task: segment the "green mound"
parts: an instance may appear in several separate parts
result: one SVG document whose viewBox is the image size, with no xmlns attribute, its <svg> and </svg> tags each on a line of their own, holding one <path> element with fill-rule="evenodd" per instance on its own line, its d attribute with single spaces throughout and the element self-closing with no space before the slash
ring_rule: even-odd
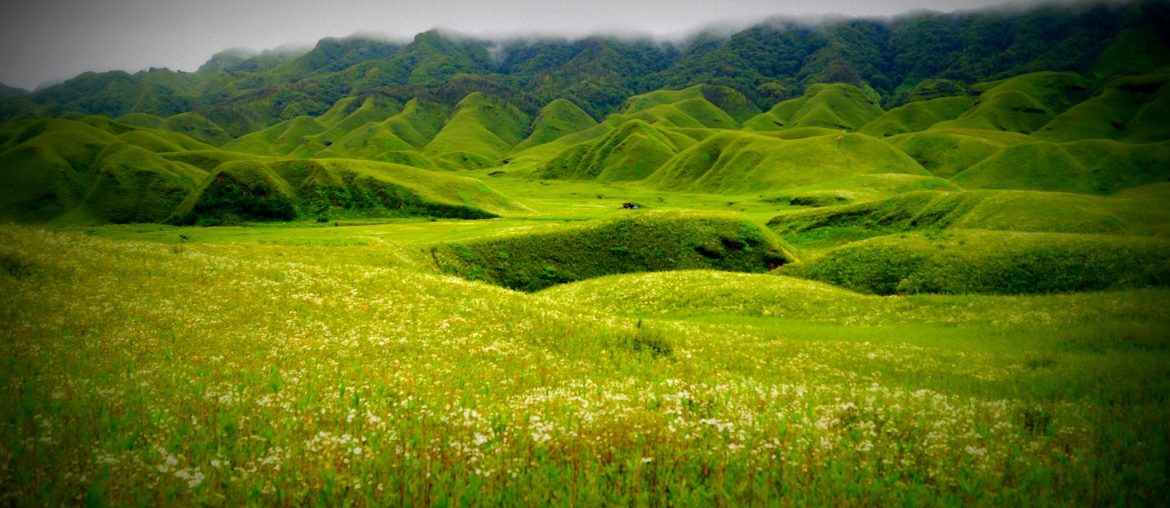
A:
<svg viewBox="0 0 1170 508">
<path fill-rule="evenodd" d="M 101 153 L 91 170 L 94 174 L 94 182 L 85 199 L 86 215 L 102 222 L 126 223 L 143 222 L 161 222 L 168 218 L 170 211 L 175 209 L 206 175 L 205 171 L 184 163 L 164 159 L 136 145 L 112 145 Z"/>
<path fill-rule="evenodd" d="M 778 103 L 768 111 L 745 122 L 743 126 L 744 130 L 765 131 L 802 127 L 819 127 L 840 130 L 855 131 L 882 115 L 883 111 L 877 102 L 877 98 L 854 86 L 842 83 L 816 84 L 808 86 L 803 96 Z"/>
<path fill-rule="evenodd" d="M 223 149 L 263 155 L 281 156 L 289 154 L 301 147 L 307 146 L 310 142 L 309 137 L 324 132 L 327 128 L 316 119 L 306 116 L 300 116 L 243 136 L 222 145 Z"/>
<path fill-rule="evenodd" d="M 1006 145 L 1002 142 L 984 137 L 964 134 L 959 131 L 948 131 L 932 130 L 901 135 L 889 138 L 888 142 L 914 159 L 933 175 L 941 177 L 951 177 L 1002 150 Z M 1027 138 L 1021 136 L 1021 142 L 1027 142 Z"/>
<path fill-rule="evenodd" d="M 401 112 L 383 122 L 386 127 L 399 138 L 409 143 L 417 149 L 421 149 L 435 137 L 449 117 L 450 112 L 447 107 L 435 102 L 416 99 L 412 99 L 406 103 Z"/>
<path fill-rule="evenodd" d="M 325 148 L 317 152 L 314 156 L 328 158 L 345 157 L 380 160 L 380 155 L 386 152 L 414 151 L 414 147 L 400 138 L 384 124 L 370 123 L 353 130 L 336 141 L 329 141 Z"/>
<path fill-rule="evenodd" d="M 761 195 L 760 201 L 771 203 L 783 203 L 791 206 L 816 207 L 836 206 L 850 203 L 879 200 L 900 194 L 927 190 L 946 191 L 957 191 L 962 189 L 941 178 L 923 175 L 882 173 L 883 174 L 864 174 L 803 186 L 785 189 L 777 192 Z"/>
<path fill-rule="evenodd" d="M 165 153 L 159 155 L 168 160 L 184 163 L 201 169 L 207 172 L 210 172 L 223 163 L 228 162 L 242 160 L 255 160 L 263 158 L 247 154 L 229 151 L 211 149 L 213 150 L 197 150 Z"/>
<path fill-rule="evenodd" d="M 1095 96 L 1072 107 L 1052 120 L 1035 134 L 1037 138 L 1052 141 L 1069 141 L 1099 138 L 1141 142 L 1170 139 L 1170 129 L 1164 119 L 1170 117 L 1170 74 L 1150 75 L 1120 78 L 1110 82 Z M 1157 122 L 1149 122 L 1153 118 L 1158 118 Z"/>
<path fill-rule="evenodd" d="M 211 145 L 201 142 L 179 133 L 150 129 L 137 129 L 118 135 L 119 139 L 129 144 L 135 145 L 157 153 L 207 150 L 214 149 Z"/>
<path fill-rule="evenodd" d="M 249 160 L 229 162 L 217 167 L 177 209 L 172 219 L 176 223 L 212 225 L 250 221 L 289 220 L 300 218 L 341 217 L 389 217 L 422 216 L 477 219 L 495 217 L 494 211 L 517 209 L 508 199 L 476 180 L 403 166 L 365 161 L 322 159 L 264 162 Z"/>
<path fill-rule="evenodd" d="M 971 293 L 1024 294 L 1102 290 L 1170 285 L 1170 240 L 1112 235 L 963 231 L 940 233 L 891 235 L 854 242 L 834 249 L 816 259 L 784 267 L 781 273 L 825 282 L 861 292 L 885 295 L 907 293 Z"/>
<path fill-rule="evenodd" d="M 690 138 L 649 124 L 635 118 L 595 140 L 574 145 L 564 150 L 534 172 L 535 177 L 550 179 L 596 179 L 605 181 L 624 180 L 639 180 L 648 176 L 681 150 L 693 144 Z"/>
<path fill-rule="evenodd" d="M 1134 116 L 1126 125 L 1126 133 L 1124 140 L 1132 142 L 1145 142 L 1162 141 L 1170 139 L 1170 123 L 1165 120 L 1170 117 L 1170 84 L 1163 84 L 1154 95 Z"/>
<path fill-rule="evenodd" d="M 427 145 L 424 153 L 437 162 L 456 168 L 478 168 L 498 165 L 509 150 L 523 139 L 528 126 L 528 116 L 512 105 L 491 98 L 476 91 L 461 100 L 450 119 Z"/>
<path fill-rule="evenodd" d="M 361 97 L 353 96 L 341 98 L 332 104 L 329 109 L 315 119 L 327 128 L 335 126 L 363 105 L 363 101 Z"/>
<path fill-rule="evenodd" d="M 372 159 L 381 162 L 403 165 L 423 169 L 428 169 L 435 170 L 440 169 L 435 163 L 422 154 L 416 151 L 398 151 L 392 150 L 384 152 L 378 154 Z"/>
<path fill-rule="evenodd" d="M 1154 26 L 1145 26 L 1122 32 L 1114 43 L 1099 54 L 1093 73 L 1099 76 L 1114 76 L 1128 74 L 1137 74 L 1153 72 L 1170 65 L 1170 50 Z"/>
<path fill-rule="evenodd" d="M 881 298 L 863 295 L 820 282 L 776 275 L 694 270 L 671 271 L 612 275 L 555 286 L 541 291 L 538 295 L 555 302 L 639 317 L 676 317 L 686 319 L 701 319 L 705 316 L 733 314 L 818 321 L 826 319 L 826 309 L 852 310 L 859 313 L 869 313 L 880 307 Z"/>
<path fill-rule="evenodd" d="M 515 147 L 516 152 L 556 140 L 566 135 L 582 131 L 596 125 L 596 121 L 583 110 L 568 100 L 562 99 L 557 99 L 542 108 L 533 125 L 532 131 L 526 139 Z"/>
<path fill-rule="evenodd" d="M 956 119 L 935 124 L 934 128 L 958 128 L 1000 130 L 1027 134 L 1036 131 L 1083 98 L 1087 90 L 1082 77 L 1072 73 L 1038 72 L 1023 75 L 1000 81 L 976 85 L 973 89 L 982 93 L 972 107 Z"/>
<path fill-rule="evenodd" d="M 152 128 L 160 128 L 166 119 L 155 115 L 144 113 L 132 113 L 121 116 L 116 119 L 119 123 L 141 127 Z"/>
<path fill-rule="evenodd" d="M 716 128 L 731 129 L 739 127 L 739 122 L 729 114 L 708 100 L 704 92 L 705 88 L 697 85 L 683 90 L 660 90 L 628 98 L 622 108 L 605 123 L 616 125 L 636 119 L 661 127 L 690 128 Z"/>
<path fill-rule="evenodd" d="M 297 217 L 296 199 L 290 186 L 263 162 L 247 160 L 224 163 L 211 173 L 208 177 L 176 210 L 173 222 L 184 224 L 214 225 L 244 221 L 291 220 Z"/>
<path fill-rule="evenodd" d="M 165 119 L 159 128 L 181 133 L 195 139 L 211 145 L 221 145 L 231 140 L 232 136 L 221 127 L 200 113 L 189 112 L 174 115 Z"/>
<path fill-rule="evenodd" d="M 1014 145 L 992 155 L 953 177 L 951 181 L 965 188 L 1042 190 L 1094 194 L 1108 194 L 1128 188 L 1165 181 L 1170 177 L 1170 142 L 1135 145 L 1106 140 L 1089 140 L 1060 144 L 1042 142 Z"/>
<path fill-rule="evenodd" d="M 402 104 L 396 100 L 381 96 L 355 97 L 358 106 L 341 119 L 337 120 L 329 117 L 329 112 L 322 116 L 322 124 L 330 128 L 318 135 L 319 141 L 328 146 L 352 131 L 370 123 L 378 123 L 383 122 L 402 111 Z"/>
<path fill-rule="evenodd" d="M 802 186 L 862 174 L 890 173 L 927 174 L 913 159 L 875 138 L 856 134 L 843 134 L 788 140 L 748 132 L 726 131 L 712 136 L 683 151 L 645 181 L 659 188 L 692 191 L 746 193 Z"/>
<path fill-rule="evenodd" d="M 732 117 L 737 123 L 741 123 L 761 113 L 760 109 L 748 98 L 732 87 L 713 85 L 703 85 L 701 89 L 704 98 L 709 102 Z"/>
<path fill-rule="evenodd" d="M 763 272 L 792 261 L 792 257 L 773 234 L 752 222 L 733 216 L 672 213 L 650 213 L 616 219 L 590 225 L 564 228 L 556 232 L 521 235 L 455 244 L 442 244 L 431 249 L 435 262 L 445 272 L 522 291 L 534 291 L 558 284 L 618 273 L 690 269 L 711 269 L 731 271 Z"/>
<path fill-rule="evenodd" d="M 941 122 L 957 118 L 973 104 L 975 99 L 969 96 L 954 96 L 910 103 L 890 110 L 862 127 L 859 132 L 877 137 L 887 137 L 905 133 L 924 131 Z"/>
<path fill-rule="evenodd" d="M 135 135 L 137 128 L 100 119 L 84 122 L 61 120 L 12 121 L 0 129 L 0 170 L 6 184 L 0 190 L 0 216 L 31 222 L 44 222 L 68 217 L 77 222 L 120 222 L 160 220 L 190 191 L 203 174 L 198 168 L 161 158 L 150 150 L 196 145 L 205 146 L 177 134 L 148 131 Z M 123 133 L 116 137 L 105 129 Z M 172 144 L 167 137 L 178 140 Z M 141 142 L 144 147 L 129 142 Z"/>
<path fill-rule="evenodd" d="M 768 226 L 794 244 L 824 243 L 832 244 L 869 237 L 918 230 L 938 230 L 947 228 L 1039 232 L 1084 233 L 1143 233 L 1170 222 L 1170 212 L 1157 204 L 1165 195 L 1122 197 L 1097 197 L 1063 193 L 1024 191 L 980 191 L 948 192 L 928 191 L 901 194 L 885 199 L 855 204 L 789 212 L 778 216 L 768 222 Z"/>
<path fill-rule="evenodd" d="M 381 122 L 401 112 L 404 107 L 401 103 L 391 98 L 375 95 L 362 97 L 352 97 L 340 100 L 340 107 L 335 106 L 321 116 L 319 120 L 322 124 L 343 133 L 371 122 Z"/>
</svg>

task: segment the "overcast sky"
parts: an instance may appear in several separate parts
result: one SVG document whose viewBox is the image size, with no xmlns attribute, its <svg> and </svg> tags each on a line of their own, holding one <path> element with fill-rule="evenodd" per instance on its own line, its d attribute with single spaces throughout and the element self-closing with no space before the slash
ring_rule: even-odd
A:
<svg viewBox="0 0 1170 508">
<path fill-rule="evenodd" d="M 712 24 L 743 26 L 773 16 L 801 16 L 833 14 L 852 16 L 889 16 L 920 8 L 945 12 L 1008 4 L 1027 5 L 1037 1 L 973 0 L 477 0 L 50 0 L 6 0 L 0 18 L 0 83 L 31 89 L 87 71 L 127 70 L 132 72 L 154 66 L 193 71 L 213 54 L 227 48 L 268 49 L 286 45 L 310 46 L 323 37 L 367 33 L 405 40 L 420 32 L 439 27 L 476 35 L 544 34 L 578 36 L 601 32 L 678 37 Z M 1067 3 L 1071 0 L 1051 0 L 1045 3 Z"/>
</svg>

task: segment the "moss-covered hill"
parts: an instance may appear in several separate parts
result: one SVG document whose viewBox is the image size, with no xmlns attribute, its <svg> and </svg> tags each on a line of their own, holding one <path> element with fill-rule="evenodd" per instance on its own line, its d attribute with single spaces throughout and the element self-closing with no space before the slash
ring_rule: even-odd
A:
<svg viewBox="0 0 1170 508">
<path fill-rule="evenodd" d="M 433 247 L 430 252 L 441 271 L 522 291 L 535 291 L 557 284 L 619 273 L 705 268 L 731 271 L 764 272 L 795 260 L 793 256 L 771 232 L 741 217 L 691 213 L 652 213 L 631 216 L 583 226 L 570 226 L 554 232 L 522 234 L 457 243 L 445 243 Z"/>
</svg>

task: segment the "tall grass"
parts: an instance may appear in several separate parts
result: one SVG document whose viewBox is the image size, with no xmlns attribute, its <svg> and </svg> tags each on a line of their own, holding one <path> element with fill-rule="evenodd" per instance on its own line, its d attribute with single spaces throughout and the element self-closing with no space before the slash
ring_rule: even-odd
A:
<svg viewBox="0 0 1170 508">
<path fill-rule="evenodd" d="M 1159 503 L 1167 489 L 1167 336 L 1153 294 L 1099 298 L 1089 294 L 1075 300 L 1106 318 L 1094 329 L 1062 299 L 1033 297 L 1032 311 L 1051 314 L 1041 334 L 1034 319 L 991 297 L 929 301 L 853 296 L 854 310 L 832 310 L 843 317 L 923 305 L 919 328 L 895 324 L 881 334 L 827 322 L 821 330 L 757 316 L 748 321 L 639 319 L 580 301 L 520 293 L 417 271 L 408 264 L 351 264 L 343 247 L 243 243 L 145 243 L 14 227 L 1 227 L 0 337 L 0 496 L 6 504 L 382 504 L 587 505 L 642 504 L 984 504 Z M 997 327 L 972 327 L 956 340 L 947 319 L 970 303 L 1000 308 Z"/>
</svg>

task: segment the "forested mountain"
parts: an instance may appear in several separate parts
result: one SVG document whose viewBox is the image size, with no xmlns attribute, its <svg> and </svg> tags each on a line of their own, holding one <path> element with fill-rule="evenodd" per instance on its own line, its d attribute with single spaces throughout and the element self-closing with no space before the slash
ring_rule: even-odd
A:
<svg viewBox="0 0 1170 508">
<path fill-rule="evenodd" d="M 889 19 L 839 19 L 810 24 L 776 19 L 727 36 L 705 32 L 674 43 L 599 37 L 570 40 L 541 39 L 485 40 L 431 31 L 417 35 L 408 45 L 359 37 L 323 39 L 307 53 L 267 52 L 255 56 L 233 50 L 219 53 L 193 73 L 155 69 L 129 74 L 124 72 L 88 73 L 30 94 L 0 93 L 4 118 L 24 116 L 63 116 L 149 114 L 165 117 L 184 112 L 200 112 L 235 137 L 300 115 L 320 115 L 342 97 L 376 93 L 404 101 L 417 97 L 452 106 L 473 90 L 506 99 L 532 114 L 557 98 L 568 99 L 596 118 L 616 111 L 627 97 L 661 88 L 684 88 L 697 84 L 725 85 L 743 94 L 762 110 L 801 93 L 811 83 L 836 82 L 872 87 L 885 107 L 904 104 L 924 81 L 941 78 L 966 85 L 1041 70 L 1072 71 L 1099 79 L 1122 72 L 1149 71 L 1170 62 L 1166 25 L 1170 27 L 1170 8 L 1166 2 L 1150 1 L 1118 5 L 1106 4 L 1073 8 L 1043 7 L 1026 11 L 985 11 L 945 14 L 922 12 Z"/>
<path fill-rule="evenodd" d="M 322 40 L 309 51 L 220 52 L 193 74 L 156 69 L 135 73 L 87 73 L 61 84 L 31 93 L 5 89 L 0 102 L 0 170 L 9 184 L 0 190 L 0 217 L 22 221 L 214 223 L 335 216 L 395 216 L 490 217 L 525 210 L 525 204 L 496 191 L 485 177 L 630 183 L 659 192 L 692 192 L 803 206 L 847 205 L 917 191 L 1030 191 L 1105 196 L 1145 186 L 1156 186 L 1170 178 L 1170 3 L 1145 2 L 1012 12 L 919 13 L 888 20 L 840 19 L 811 24 L 774 20 L 725 37 L 705 32 L 678 44 L 610 38 L 488 41 L 430 31 L 402 44 L 357 37 Z"/>
</svg>

